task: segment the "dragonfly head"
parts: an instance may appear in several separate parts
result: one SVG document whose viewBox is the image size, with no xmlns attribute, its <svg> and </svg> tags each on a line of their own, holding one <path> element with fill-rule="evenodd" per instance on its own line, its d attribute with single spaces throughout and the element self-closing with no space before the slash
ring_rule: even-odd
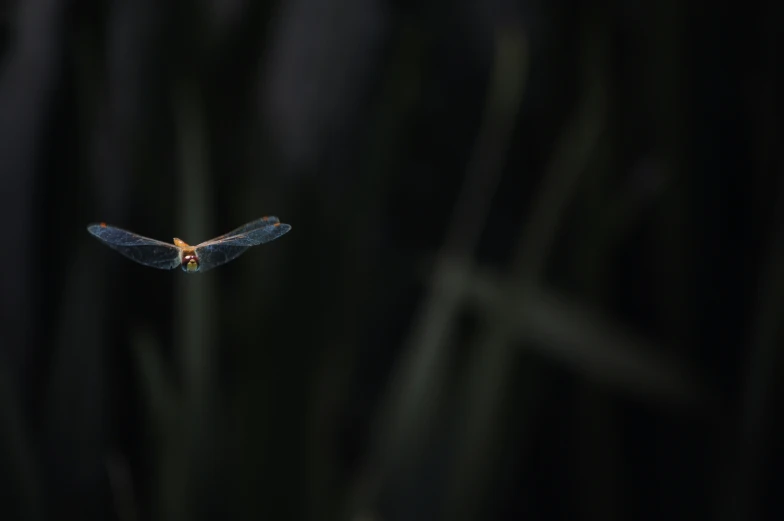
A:
<svg viewBox="0 0 784 521">
<path fill-rule="evenodd" d="M 199 271 L 199 260 L 195 253 L 190 252 L 184 254 L 182 260 L 181 266 L 183 271 L 187 273 L 195 273 Z"/>
</svg>

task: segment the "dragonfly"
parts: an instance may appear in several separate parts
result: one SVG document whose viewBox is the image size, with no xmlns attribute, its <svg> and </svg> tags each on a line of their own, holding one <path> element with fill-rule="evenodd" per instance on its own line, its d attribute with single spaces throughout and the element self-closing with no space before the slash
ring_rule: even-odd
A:
<svg viewBox="0 0 784 521">
<path fill-rule="evenodd" d="M 91 224 L 86 228 L 91 234 L 108 246 L 128 258 L 140 264 L 150 267 L 167 270 L 179 267 L 187 273 L 204 272 L 234 260 L 251 247 L 266 243 L 278 238 L 290 231 L 291 226 L 280 222 L 276 216 L 267 216 L 255 220 L 211 240 L 192 246 L 175 237 L 172 244 L 145 237 L 132 232 L 102 223 Z"/>
</svg>

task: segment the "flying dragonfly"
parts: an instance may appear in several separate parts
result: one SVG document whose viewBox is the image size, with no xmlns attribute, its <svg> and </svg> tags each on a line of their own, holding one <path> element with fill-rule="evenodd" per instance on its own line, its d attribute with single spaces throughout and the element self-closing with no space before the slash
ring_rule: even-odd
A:
<svg viewBox="0 0 784 521">
<path fill-rule="evenodd" d="M 173 269 L 179 266 L 187 273 L 203 272 L 224 264 L 235 259 L 251 247 L 266 243 L 278 238 L 291 230 L 291 225 L 281 223 L 277 217 L 267 216 L 250 222 L 214 239 L 192 246 L 175 237 L 172 244 L 152 239 L 103 223 L 89 225 L 87 229 L 91 234 L 108 246 L 130 259 L 143 265 L 160 269 Z"/>
</svg>

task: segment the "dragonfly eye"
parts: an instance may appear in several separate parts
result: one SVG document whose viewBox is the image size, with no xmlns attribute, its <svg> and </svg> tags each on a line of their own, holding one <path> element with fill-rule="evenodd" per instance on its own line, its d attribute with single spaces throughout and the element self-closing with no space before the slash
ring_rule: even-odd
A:
<svg viewBox="0 0 784 521">
<path fill-rule="evenodd" d="M 187 254 L 183 256 L 182 265 L 182 269 L 187 272 L 194 273 L 199 270 L 199 262 L 198 257 L 194 254 Z"/>
</svg>

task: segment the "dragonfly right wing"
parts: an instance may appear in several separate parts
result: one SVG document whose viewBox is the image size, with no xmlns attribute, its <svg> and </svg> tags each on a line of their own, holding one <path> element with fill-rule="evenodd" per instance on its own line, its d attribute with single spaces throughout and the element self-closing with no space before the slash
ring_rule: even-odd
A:
<svg viewBox="0 0 784 521">
<path fill-rule="evenodd" d="M 291 230 L 291 225 L 280 223 L 275 217 L 268 220 L 260 219 L 237 229 L 243 231 L 239 234 L 229 233 L 196 246 L 195 251 L 200 261 L 200 271 L 206 271 L 226 263 L 238 257 L 251 247 L 266 243 L 279 237 Z"/>
<path fill-rule="evenodd" d="M 266 216 L 245 224 L 231 231 L 217 237 L 208 242 L 216 241 L 225 238 L 239 235 L 243 235 L 251 231 L 268 227 L 280 222 L 278 218 L 274 216 Z"/>
<path fill-rule="evenodd" d="M 152 239 L 118 228 L 102 224 L 92 224 L 87 228 L 90 233 L 105 244 L 130 259 L 143 265 L 160 269 L 174 269 L 181 264 L 180 250 L 177 246 Z"/>
<path fill-rule="evenodd" d="M 236 242 L 227 243 L 215 242 L 211 241 L 203 245 L 198 246 L 195 251 L 199 259 L 199 271 L 204 272 L 220 266 L 237 258 L 250 248 L 251 245 L 243 245 Z"/>
</svg>

